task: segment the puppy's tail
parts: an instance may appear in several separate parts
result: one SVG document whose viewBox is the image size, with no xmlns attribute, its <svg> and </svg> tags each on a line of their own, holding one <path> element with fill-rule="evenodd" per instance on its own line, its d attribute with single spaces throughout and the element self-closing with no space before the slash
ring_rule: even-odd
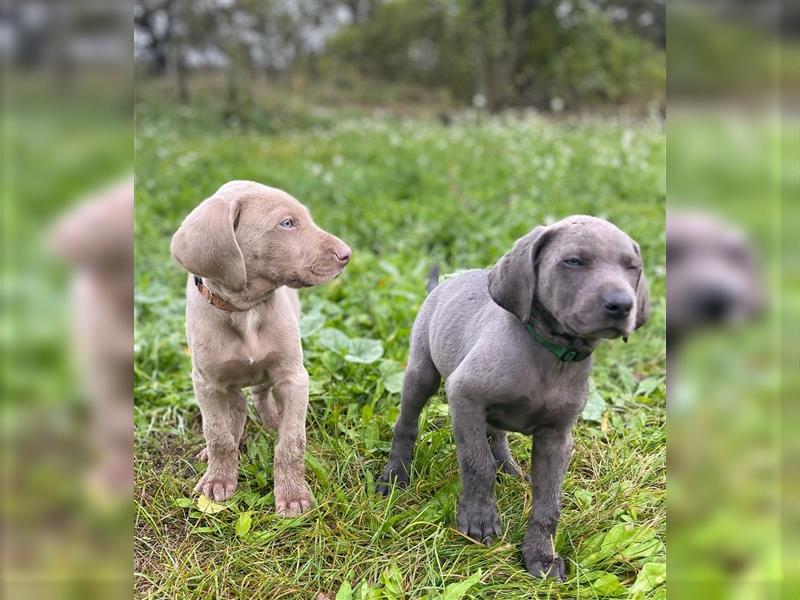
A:
<svg viewBox="0 0 800 600">
<path fill-rule="evenodd" d="M 428 280 L 426 286 L 426 293 L 430 294 L 433 290 L 439 283 L 440 272 L 440 268 L 438 263 L 434 263 L 432 266 L 428 276 Z"/>
</svg>

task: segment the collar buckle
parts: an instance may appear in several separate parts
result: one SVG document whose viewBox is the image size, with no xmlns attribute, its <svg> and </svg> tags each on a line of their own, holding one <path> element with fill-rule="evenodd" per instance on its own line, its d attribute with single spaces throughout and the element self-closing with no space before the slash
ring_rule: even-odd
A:
<svg viewBox="0 0 800 600">
<path fill-rule="evenodd" d="M 209 289 L 205 286 L 201 277 L 194 275 L 194 281 L 196 288 L 209 304 L 219 309 L 229 313 L 236 312 L 243 312 L 248 309 L 243 309 L 239 308 L 217 296 Z"/>
</svg>

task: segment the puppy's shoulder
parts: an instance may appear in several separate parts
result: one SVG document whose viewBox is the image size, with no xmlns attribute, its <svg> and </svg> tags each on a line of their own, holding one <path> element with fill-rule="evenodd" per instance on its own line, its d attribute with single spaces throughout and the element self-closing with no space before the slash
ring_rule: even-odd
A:
<svg viewBox="0 0 800 600">
<path fill-rule="evenodd" d="M 488 290 L 487 270 L 473 270 L 448 278 L 433 290 L 426 302 L 427 308 L 432 314 L 433 320 L 448 328 L 470 326 L 474 320 L 479 318 L 491 300 Z"/>
<path fill-rule="evenodd" d="M 488 270 L 476 269 L 461 272 L 448 276 L 432 291 L 431 296 L 437 295 L 441 300 L 448 299 L 484 300 L 489 297 L 488 292 Z"/>
</svg>

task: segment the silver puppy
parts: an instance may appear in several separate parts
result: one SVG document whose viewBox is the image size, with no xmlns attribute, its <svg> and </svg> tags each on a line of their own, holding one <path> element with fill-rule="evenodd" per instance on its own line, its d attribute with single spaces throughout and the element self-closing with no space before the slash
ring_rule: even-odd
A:
<svg viewBox="0 0 800 600">
<path fill-rule="evenodd" d="M 389 461 L 380 478 L 379 492 L 388 493 L 391 481 L 407 486 L 421 409 L 444 377 L 455 436 L 462 486 L 457 521 L 458 529 L 471 538 L 488 543 L 501 532 L 494 491 L 496 467 L 513 474 L 521 473 L 509 450 L 506 431 L 515 431 L 534 436 L 532 482 L 534 505 L 522 549 L 525 566 L 532 575 L 566 578 L 564 560 L 554 554 L 553 539 L 560 514 L 561 486 L 572 448 L 572 429 L 587 400 L 592 351 L 602 338 L 626 337 L 647 320 L 650 311 L 639 246 L 610 222 L 589 216 L 572 216 L 549 226 L 538 227 L 525 236 L 490 270 L 471 271 L 448 280 L 434 289 L 423 304 L 412 329 L 409 362 L 404 381 L 400 416 L 395 426 Z"/>
<path fill-rule="evenodd" d="M 277 515 L 296 516 L 311 507 L 312 498 L 304 477 L 305 423 L 308 399 L 308 373 L 304 367 L 299 327 L 300 306 L 296 288 L 321 284 L 339 275 L 351 258 L 351 249 L 336 237 L 318 228 L 307 209 L 286 192 L 251 181 L 230 181 L 189 213 L 171 240 L 171 254 L 190 274 L 187 280 L 186 333 L 192 357 L 192 382 L 201 410 L 206 447 L 198 458 L 209 461 L 208 468 L 195 489 L 218 502 L 233 496 L 237 485 L 238 451 L 247 419 L 247 404 L 241 388 L 252 387 L 254 403 L 264 425 L 279 432 L 274 454 L 275 504 Z"/>
</svg>

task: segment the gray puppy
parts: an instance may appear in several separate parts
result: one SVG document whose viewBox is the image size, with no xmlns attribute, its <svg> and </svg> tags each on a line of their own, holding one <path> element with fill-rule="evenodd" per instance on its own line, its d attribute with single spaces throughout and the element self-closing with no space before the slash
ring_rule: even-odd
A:
<svg viewBox="0 0 800 600">
<path fill-rule="evenodd" d="M 743 231 L 713 215 L 696 212 L 670 211 L 666 219 L 668 328 L 669 352 L 673 351 L 689 335 L 716 326 L 726 326 L 746 322 L 759 315 L 764 310 L 766 302 L 764 284 L 756 250 Z"/>
<path fill-rule="evenodd" d="M 531 482 L 535 501 L 522 549 L 525 566 L 532 575 L 563 579 L 567 576 L 563 559 L 554 554 L 553 539 L 560 513 L 562 483 L 572 448 L 572 429 L 587 400 L 592 351 L 602 338 L 626 337 L 645 322 L 649 314 L 647 287 L 638 245 L 610 222 L 589 216 L 572 216 L 549 226 L 539 226 L 522 238 L 491 270 L 470 271 L 446 281 L 432 291 L 422 306 L 412 329 L 409 361 L 403 385 L 400 416 L 395 426 L 389 461 L 380 479 L 379 492 L 388 494 L 392 480 L 404 488 L 408 483 L 420 412 L 444 376 L 456 443 L 462 486 L 457 519 L 458 529 L 471 538 L 488 543 L 501 534 L 494 490 L 496 467 L 512 474 L 522 474 L 508 449 L 507 430 L 534 436 Z"/>
</svg>

